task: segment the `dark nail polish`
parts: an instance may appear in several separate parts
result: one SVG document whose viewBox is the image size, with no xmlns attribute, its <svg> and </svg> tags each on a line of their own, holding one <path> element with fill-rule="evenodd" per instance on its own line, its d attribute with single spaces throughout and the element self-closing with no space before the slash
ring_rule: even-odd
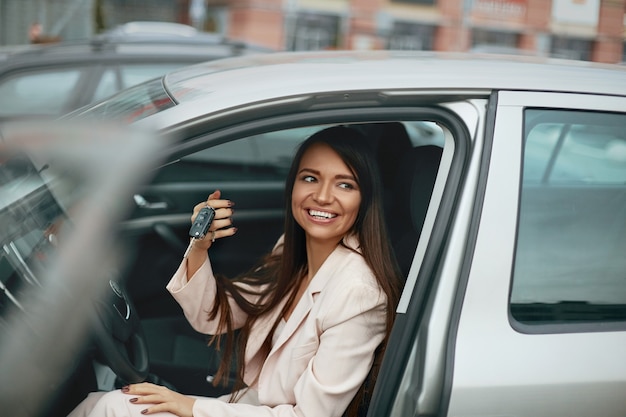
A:
<svg viewBox="0 0 626 417">
<path fill-rule="evenodd" d="M 137 401 L 137 398 L 131 398 L 129 401 L 133 403 Z"/>
<path fill-rule="evenodd" d="M 121 389 L 122 392 L 128 392 L 129 390 L 129 386 L 123 386 Z"/>
<path fill-rule="evenodd" d="M 145 409 L 141 411 L 141 414 L 147 414 L 148 410 L 149 409 Z"/>
</svg>

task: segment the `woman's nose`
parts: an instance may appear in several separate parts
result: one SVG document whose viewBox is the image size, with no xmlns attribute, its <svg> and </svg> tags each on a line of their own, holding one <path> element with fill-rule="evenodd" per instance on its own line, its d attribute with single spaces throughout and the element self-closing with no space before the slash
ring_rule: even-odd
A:
<svg viewBox="0 0 626 417">
<path fill-rule="evenodd" d="M 332 200 L 332 185 L 328 183 L 320 183 L 315 192 L 313 197 L 316 202 L 320 204 L 329 204 Z"/>
</svg>

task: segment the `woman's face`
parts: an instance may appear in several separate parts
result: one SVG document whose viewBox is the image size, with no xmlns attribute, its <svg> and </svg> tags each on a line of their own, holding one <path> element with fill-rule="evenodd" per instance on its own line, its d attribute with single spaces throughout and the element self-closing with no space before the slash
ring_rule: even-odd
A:
<svg viewBox="0 0 626 417">
<path fill-rule="evenodd" d="M 316 143 L 306 150 L 300 162 L 293 188 L 291 202 L 294 219 L 304 229 L 308 241 L 316 241 L 320 243 L 331 243 L 336 244 L 345 236 L 355 223 L 358 214 L 361 201 L 361 193 L 356 179 L 349 168 L 332 148 L 326 144 Z"/>
</svg>

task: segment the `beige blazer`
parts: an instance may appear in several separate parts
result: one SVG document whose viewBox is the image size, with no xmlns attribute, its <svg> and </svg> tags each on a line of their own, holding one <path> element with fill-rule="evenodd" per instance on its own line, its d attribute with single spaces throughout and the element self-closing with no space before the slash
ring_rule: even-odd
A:
<svg viewBox="0 0 626 417">
<path fill-rule="evenodd" d="M 281 312 L 282 304 L 271 314 L 257 321 L 251 332 L 245 354 L 246 367 L 245 382 L 258 392 L 259 405 L 228 403 L 210 398 L 201 398 L 196 401 L 193 412 L 194 417 L 277 416 L 337 417 L 341 416 L 365 379 L 373 362 L 374 351 L 384 338 L 386 310 L 386 297 L 360 254 L 339 245 L 327 259 L 314 277 L 279 335 L 275 335 L 273 347 L 266 358 L 259 350 Z M 190 324 L 200 333 L 215 334 L 218 320 L 208 321 L 207 316 L 213 305 L 216 285 L 210 262 L 208 260 L 187 283 L 185 262 L 183 262 L 166 287 L 181 306 Z M 231 301 L 235 323 L 239 328 L 245 321 L 245 314 Z"/>
</svg>

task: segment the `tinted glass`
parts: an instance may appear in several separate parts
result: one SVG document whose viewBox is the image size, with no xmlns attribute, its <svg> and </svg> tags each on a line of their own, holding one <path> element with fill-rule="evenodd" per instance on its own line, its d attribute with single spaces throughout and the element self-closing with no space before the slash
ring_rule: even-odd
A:
<svg viewBox="0 0 626 417">
<path fill-rule="evenodd" d="M 93 102 L 99 101 L 114 94 L 115 93 L 120 90 L 120 83 L 115 69 L 109 68 L 103 72 L 102 76 L 96 88 L 94 93 Z"/>
<path fill-rule="evenodd" d="M 253 136 L 211 147 L 182 158 L 175 163 L 164 167 L 160 171 L 154 182 L 187 181 L 209 180 L 214 181 L 237 182 L 284 181 L 297 146 L 309 136 L 325 126 L 316 126 L 271 132 Z"/>
<path fill-rule="evenodd" d="M 0 84 L 0 116 L 33 115 L 57 115 L 62 114 L 67 105 L 72 98 L 78 82 L 84 69 L 77 68 L 73 69 L 53 70 L 48 69 L 44 71 L 21 73 L 6 78 Z"/>
<path fill-rule="evenodd" d="M 91 102 L 99 101 L 112 95 L 123 89 L 128 88 L 160 76 L 178 67 L 185 65 L 184 61 L 179 63 L 156 63 L 137 65 L 133 64 L 129 64 L 108 68 L 104 71 Z"/>
<path fill-rule="evenodd" d="M 268 132 L 263 134 L 251 136 L 235 141 L 224 143 L 195 153 L 179 159 L 176 163 L 162 167 L 154 182 L 185 181 L 196 181 L 200 178 L 206 180 L 231 182 L 242 181 L 284 181 L 293 157 L 299 144 L 318 130 L 323 129 L 329 125 L 314 126 Z M 435 145 L 443 148 L 444 140 L 442 129 L 432 122 L 402 122 L 412 146 Z"/>
<path fill-rule="evenodd" d="M 102 120 L 121 120 L 128 123 L 139 120 L 150 115 L 174 106 L 175 105 L 163 87 L 160 78 L 150 82 L 129 88 L 108 100 L 98 105 L 91 107 L 85 111 L 70 115 L 71 118 L 92 118 Z"/>
<path fill-rule="evenodd" d="M 558 323 L 626 320 L 626 115 L 568 111 L 527 110 L 525 116 L 525 142 L 517 243 L 511 298 L 511 313 L 514 318 L 524 323 Z"/>
<path fill-rule="evenodd" d="M 122 84 L 122 88 L 127 88 L 160 76 L 174 69 L 178 68 L 187 64 L 181 61 L 180 63 L 153 63 L 142 65 L 124 65 L 119 68 Z"/>
</svg>

